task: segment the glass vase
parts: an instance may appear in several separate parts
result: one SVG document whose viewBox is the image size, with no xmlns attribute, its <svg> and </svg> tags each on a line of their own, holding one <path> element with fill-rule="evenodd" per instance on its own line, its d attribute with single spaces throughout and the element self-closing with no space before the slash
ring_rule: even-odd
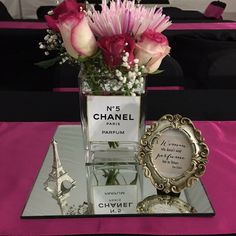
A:
<svg viewBox="0 0 236 236">
<path fill-rule="evenodd" d="M 81 124 L 83 133 L 85 149 L 98 154 L 100 152 L 108 152 L 113 153 L 118 151 L 121 152 L 133 152 L 138 150 L 139 141 L 145 129 L 145 98 L 146 94 L 145 85 L 145 81 L 131 94 L 117 89 L 119 82 L 116 78 L 101 78 L 101 83 L 97 86 L 91 86 L 91 82 L 92 78 L 86 75 L 86 71 L 82 68 L 79 74 L 80 94 L 80 110 Z"/>
</svg>

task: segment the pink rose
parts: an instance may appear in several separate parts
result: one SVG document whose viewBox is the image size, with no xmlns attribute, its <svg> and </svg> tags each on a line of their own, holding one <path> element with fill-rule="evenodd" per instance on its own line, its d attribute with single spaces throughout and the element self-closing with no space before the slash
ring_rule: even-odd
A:
<svg viewBox="0 0 236 236">
<path fill-rule="evenodd" d="M 96 52 L 97 48 L 96 41 L 95 37 L 90 28 L 88 23 L 87 18 L 84 13 L 85 12 L 79 11 L 81 12 L 69 12 L 61 15 L 58 19 L 57 27 L 59 28 L 63 41 L 65 47 L 68 54 L 75 58 L 78 58 L 78 56 L 85 57 L 93 55 Z"/>
<path fill-rule="evenodd" d="M 122 56 L 124 55 L 124 51 L 129 53 L 128 62 L 131 65 L 134 59 L 134 54 L 135 42 L 133 38 L 130 35 L 126 34 L 120 34 L 122 35 L 118 35 L 103 37 L 98 40 L 98 46 L 102 51 L 103 56 L 106 64 L 110 67 L 114 67 L 119 66 L 122 62 Z"/>
<path fill-rule="evenodd" d="M 45 21 L 46 19 L 49 28 L 55 31 L 59 31 L 58 26 L 57 28 L 58 20 L 59 16 L 60 16 L 69 12 L 73 11 L 77 12 L 80 11 L 81 7 L 83 9 L 85 8 L 85 4 L 79 3 L 78 4 L 76 0 L 65 0 L 54 9 L 53 10 L 53 14 L 51 15 L 46 15 L 45 17 Z"/>
<path fill-rule="evenodd" d="M 158 32 L 153 31 L 155 30 L 147 29 L 141 36 L 141 37 L 140 41 L 136 43 L 135 56 L 135 58 L 139 59 L 139 64 L 141 65 L 145 65 L 147 73 L 152 73 L 156 71 L 159 67 L 164 57 L 169 54 L 170 50 L 166 36 Z"/>
</svg>

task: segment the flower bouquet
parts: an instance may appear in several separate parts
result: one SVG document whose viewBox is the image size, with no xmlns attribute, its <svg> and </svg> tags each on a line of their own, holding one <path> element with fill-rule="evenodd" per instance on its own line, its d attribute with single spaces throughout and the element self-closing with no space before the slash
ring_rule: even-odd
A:
<svg viewBox="0 0 236 236">
<path fill-rule="evenodd" d="M 132 143 L 136 147 L 144 127 L 144 111 L 142 98 L 145 93 L 145 78 L 147 74 L 154 73 L 159 73 L 158 69 L 164 57 L 168 55 L 170 51 L 167 38 L 161 32 L 167 28 L 171 23 L 168 17 L 162 14 L 162 8 L 152 7 L 146 7 L 140 4 L 136 4 L 134 0 L 113 0 L 109 2 L 102 0 L 101 10 L 96 10 L 93 5 L 79 3 L 75 0 L 65 0 L 56 7 L 45 16 L 49 28 L 43 42 L 40 43 L 40 48 L 44 49 L 47 56 L 51 50 L 58 52 L 58 57 L 47 62 L 53 63 L 58 62 L 61 64 L 66 62 L 80 66 L 80 72 L 79 76 L 80 86 L 80 106 L 82 126 L 85 139 L 86 148 L 92 150 L 114 149 L 127 147 L 132 149 Z"/>
<path fill-rule="evenodd" d="M 159 73 L 158 69 L 164 57 L 168 55 L 170 51 L 167 38 L 161 32 L 171 24 L 168 17 L 162 14 L 162 9 L 157 7 L 147 8 L 140 4 L 136 4 L 134 0 L 113 0 L 109 2 L 102 0 L 101 10 L 97 10 L 92 5 L 79 3 L 75 0 L 65 0 L 45 16 L 49 28 L 43 42 L 40 43 L 40 48 L 44 49 L 47 56 L 51 50 L 58 53 L 57 57 L 48 61 L 49 65 L 56 63 L 69 63 L 80 67 L 79 81 L 80 85 L 80 113 L 86 149 L 93 152 L 91 161 L 89 153 L 87 158 L 88 200 L 94 213 L 117 214 L 135 212 L 137 202 L 141 199 L 142 185 L 142 175 L 134 154 L 137 150 L 140 138 L 144 129 L 144 112 L 145 80 L 147 74 L 154 73 Z M 94 153 L 99 153 L 96 159 Z M 122 196 L 116 194 L 122 192 Z M 112 193 L 108 197 L 107 193 Z"/>
</svg>

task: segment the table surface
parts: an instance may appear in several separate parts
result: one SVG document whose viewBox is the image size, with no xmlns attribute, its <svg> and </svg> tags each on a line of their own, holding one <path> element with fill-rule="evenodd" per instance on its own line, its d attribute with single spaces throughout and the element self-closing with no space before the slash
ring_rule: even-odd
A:
<svg viewBox="0 0 236 236">
<path fill-rule="evenodd" d="M 79 97 L 77 93 L 23 92 L 0 92 L 0 99 L 0 177 L 2 190 L 0 197 L 0 235 L 58 235 L 93 234 L 117 234 L 172 235 L 231 234 L 236 233 L 236 207 L 234 199 L 236 192 L 236 186 L 233 181 L 236 177 L 236 153 L 235 149 L 236 137 L 236 107 L 230 104 L 236 100 L 236 90 L 211 90 L 188 90 L 184 91 L 150 91 L 147 95 L 147 120 L 152 121 L 167 113 L 174 114 L 178 113 L 193 120 L 197 128 L 200 129 L 210 149 L 209 161 L 206 173 L 202 178 L 206 190 L 216 212 L 215 217 L 117 217 L 98 217 L 63 219 L 20 219 L 21 214 L 43 161 L 52 137 L 58 125 L 63 124 L 79 124 Z"/>
</svg>

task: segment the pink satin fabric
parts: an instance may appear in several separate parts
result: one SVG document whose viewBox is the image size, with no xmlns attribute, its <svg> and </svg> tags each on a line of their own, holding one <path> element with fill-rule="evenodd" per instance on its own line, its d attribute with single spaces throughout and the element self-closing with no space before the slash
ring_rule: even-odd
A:
<svg viewBox="0 0 236 236">
<path fill-rule="evenodd" d="M 168 30 L 235 30 L 236 28 L 236 24 L 235 22 L 219 23 L 207 23 L 204 22 L 200 23 L 174 23 L 168 27 Z"/>
<path fill-rule="evenodd" d="M 1 183 L 0 206 L 0 235 L 52 235 L 105 234 L 130 234 L 171 235 L 230 234 L 236 233 L 236 206 L 235 202 L 236 190 L 236 151 L 235 147 L 236 141 L 236 121 L 221 122 L 219 121 L 195 121 L 195 126 L 200 129 L 210 149 L 209 162 L 207 166 L 206 174 L 202 178 L 206 190 L 216 212 L 215 217 L 115 217 L 106 217 L 58 219 L 20 219 L 21 214 L 48 149 L 49 144 L 58 125 L 72 123 L 54 122 L 0 122 L 0 179 Z"/>
<path fill-rule="evenodd" d="M 184 87 L 182 86 L 157 86 L 153 87 L 147 87 L 147 90 L 184 90 Z M 79 92 L 80 89 L 79 88 L 71 87 L 62 87 L 60 88 L 53 88 L 53 92 Z"/>
<path fill-rule="evenodd" d="M 218 19 L 220 19 L 224 11 L 224 9 L 222 7 L 213 5 L 214 4 L 210 4 L 207 8 L 204 13 L 205 16 L 208 17 Z"/>
<path fill-rule="evenodd" d="M 81 90 L 79 88 L 73 87 L 56 87 L 58 88 L 53 88 L 53 92 L 78 92 Z"/>
<path fill-rule="evenodd" d="M 9 21 L 4 21 L 0 22 L 0 28 L 3 29 L 46 29 L 48 28 L 46 23 L 44 22 L 25 22 Z"/>
<path fill-rule="evenodd" d="M 236 28 L 236 23 L 234 22 L 211 23 L 204 23 L 206 22 L 202 23 L 173 23 L 170 27 L 169 25 L 168 30 L 235 30 Z M 44 22 L 26 22 L 8 21 L 1 21 L 0 24 L 0 29 L 46 29 L 48 25 Z"/>
<path fill-rule="evenodd" d="M 184 90 L 184 87 L 182 86 L 156 86 L 154 87 L 147 87 L 147 90 L 151 90 L 149 91 L 154 90 L 152 91 L 161 90 Z"/>
</svg>

